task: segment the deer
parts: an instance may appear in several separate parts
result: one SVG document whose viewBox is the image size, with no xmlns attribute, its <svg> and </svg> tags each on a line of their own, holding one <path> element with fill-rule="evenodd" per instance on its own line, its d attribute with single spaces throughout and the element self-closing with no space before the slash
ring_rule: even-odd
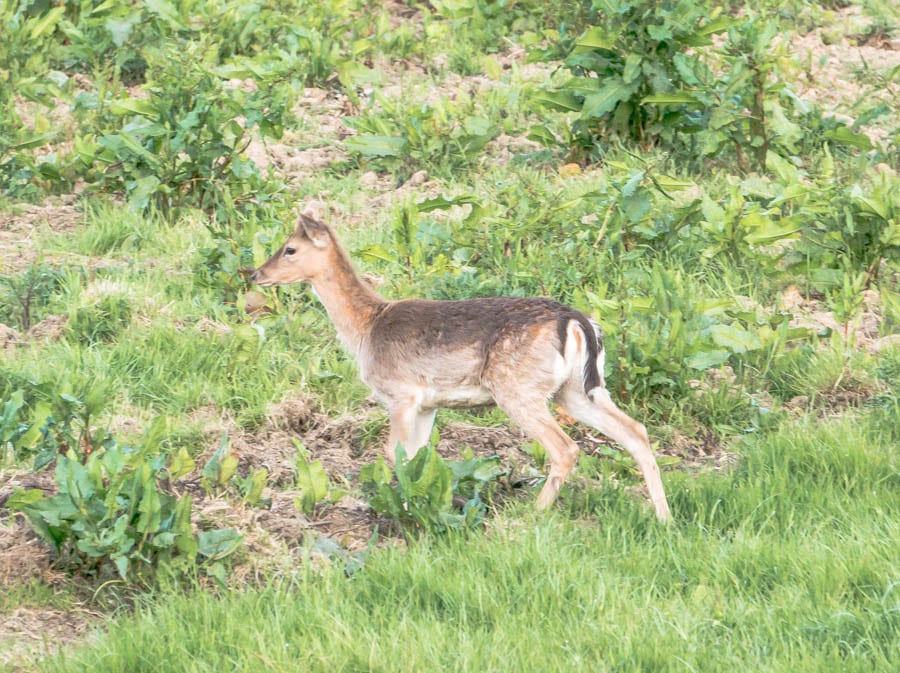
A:
<svg viewBox="0 0 900 673">
<path fill-rule="evenodd" d="M 496 404 L 524 433 L 544 446 L 550 463 L 549 474 L 535 502 L 539 510 L 551 507 L 576 463 L 580 448 L 556 421 L 548 405 L 551 399 L 574 418 L 622 445 L 635 461 L 643 477 L 656 517 L 668 522 L 670 513 L 658 466 L 644 425 L 628 416 L 613 401 L 605 385 L 603 335 L 598 325 L 582 312 L 547 298 L 490 297 L 459 300 L 385 299 L 359 276 L 331 226 L 303 212 L 287 241 L 250 278 L 261 287 L 309 282 L 337 331 L 338 338 L 357 361 L 360 375 L 389 413 L 389 435 L 384 450 L 388 461 L 395 465 L 397 445 L 402 446 L 410 460 L 429 441 L 438 408 L 467 408 Z"/>
</svg>

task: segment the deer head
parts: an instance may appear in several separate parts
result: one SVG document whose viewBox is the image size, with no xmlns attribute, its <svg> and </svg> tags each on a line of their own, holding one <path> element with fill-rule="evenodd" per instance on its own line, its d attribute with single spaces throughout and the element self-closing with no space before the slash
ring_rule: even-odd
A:
<svg viewBox="0 0 900 673">
<path fill-rule="evenodd" d="M 296 229 L 280 249 L 252 274 L 252 280 L 262 286 L 294 283 L 311 280 L 317 277 L 329 266 L 333 251 L 336 245 L 333 235 L 328 226 L 304 214 L 299 214 Z"/>
</svg>

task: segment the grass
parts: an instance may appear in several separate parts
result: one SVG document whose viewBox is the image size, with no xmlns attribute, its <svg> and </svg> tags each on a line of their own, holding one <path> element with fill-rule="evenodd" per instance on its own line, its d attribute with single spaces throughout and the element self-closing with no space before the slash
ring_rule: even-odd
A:
<svg viewBox="0 0 900 673">
<path fill-rule="evenodd" d="M 137 613 L 115 620 L 96 642 L 43 663 L 43 671 L 142 671 L 285 670 L 342 671 L 648 671 L 889 671 L 900 654 L 900 558 L 897 545 L 900 490 L 896 432 L 869 418 L 844 418 L 821 423 L 811 421 L 741 445 L 739 466 L 729 474 L 669 475 L 674 526 L 658 525 L 625 491 L 612 487 L 593 492 L 569 491 L 563 509 L 542 516 L 512 508 L 493 518 L 485 532 L 424 539 L 404 550 L 386 549 L 369 556 L 363 568 L 347 577 L 342 567 L 298 566 L 296 578 L 273 583 L 264 589 L 225 594 L 207 592 L 164 594 L 148 599 Z"/>
</svg>

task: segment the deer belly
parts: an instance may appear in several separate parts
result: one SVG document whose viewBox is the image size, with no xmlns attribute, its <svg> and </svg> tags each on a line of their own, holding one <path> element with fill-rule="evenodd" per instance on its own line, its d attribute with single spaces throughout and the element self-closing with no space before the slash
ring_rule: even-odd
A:
<svg viewBox="0 0 900 673">
<path fill-rule="evenodd" d="M 422 406 L 426 408 L 435 408 L 439 407 L 450 408 L 464 408 L 488 405 L 493 403 L 493 398 L 491 392 L 483 386 L 475 384 L 476 385 L 462 385 L 443 387 L 428 387 L 423 393 Z"/>
</svg>

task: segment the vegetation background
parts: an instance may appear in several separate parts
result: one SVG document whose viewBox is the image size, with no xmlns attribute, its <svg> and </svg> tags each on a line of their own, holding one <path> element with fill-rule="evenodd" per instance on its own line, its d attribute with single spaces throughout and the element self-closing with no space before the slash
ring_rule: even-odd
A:
<svg viewBox="0 0 900 673">
<path fill-rule="evenodd" d="M 898 272 L 900 241 L 900 31 L 895 3 L 791 0 L 398 1 L 6 0 L 0 7 L 0 665 L 16 671 L 391 670 L 728 671 L 889 671 L 900 661 L 900 362 Z M 301 205 L 335 225 L 366 277 L 388 297 L 460 298 L 498 294 L 551 296 L 595 316 L 608 336 L 607 380 L 618 402 L 647 424 L 663 470 L 675 523 L 662 527 L 647 510 L 633 464 L 618 448 L 559 417 L 585 450 L 554 511 L 538 515 L 531 508 L 545 471 L 543 452 L 493 410 L 442 413 L 432 447 L 393 471 L 378 460 L 386 423 L 308 287 L 255 290 L 248 273 L 280 244 Z"/>
</svg>

